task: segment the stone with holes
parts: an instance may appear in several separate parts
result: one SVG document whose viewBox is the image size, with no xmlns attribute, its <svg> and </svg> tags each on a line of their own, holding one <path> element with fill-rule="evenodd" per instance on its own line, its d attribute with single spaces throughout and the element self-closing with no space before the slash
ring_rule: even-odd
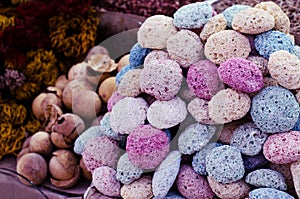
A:
<svg viewBox="0 0 300 199">
<path fill-rule="evenodd" d="M 282 86 L 288 89 L 299 89 L 300 87 L 300 60 L 296 55 L 292 54 L 287 51 L 283 50 L 273 52 L 270 56 L 268 64 L 268 69 L 271 76 L 274 79 Z"/>
<path fill-rule="evenodd" d="M 293 44 L 289 37 L 285 34 L 279 31 L 274 30 L 270 30 L 257 35 L 254 40 L 254 44 L 256 49 L 260 55 L 267 59 L 269 59 L 270 55 L 275 52 L 281 50 L 285 50 L 291 53 L 293 52 L 294 45 Z"/>
<path fill-rule="evenodd" d="M 167 194 L 175 181 L 180 168 L 181 156 L 180 152 L 178 151 L 171 151 L 168 155 L 162 162 L 159 166 L 154 173 L 152 181 L 152 187 L 153 193 L 156 198 L 164 198 Z"/>
<path fill-rule="evenodd" d="M 223 12 L 223 14 L 227 22 L 227 27 L 232 28 L 232 22 L 235 15 L 241 11 L 245 9 L 251 8 L 251 7 L 247 5 L 236 4 L 231 6 L 230 6 L 226 8 Z"/>
<path fill-rule="evenodd" d="M 205 45 L 205 49 L 204 51 L 205 55 L 208 59 L 216 64 L 220 64 L 225 61 L 231 58 L 237 57 L 246 58 L 248 57 L 251 51 L 251 48 L 250 43 L 247 37 L 236 31 L 232 30 L 223 30 L 212 35 L 208 38 L 206 43 Z"/>
<path fill-rule="evenodd" d="M 191 31 L 187 30 L 181 30 L 167 40 L 167 50 L 170 58 L 174 60 L 178 63 L 179 63 L 181 67 L 187 68 L 188 67 L 192 64 L 204 58 L 204 46 L 200 40 L 199 36 L 195 33 Z"/>
<path fill-rule="evenodd" d="M 125 97 L 116 103 L 111 112 L 110 119 L 110 123 L 111 127 L 114 132 L 124 134 L 128 134 L 138 126 L 144 124 L 146 119 L 147 109 L 148 111 L 148 105 L 146 101 L 142 98 L 140 97 L 133 98 L 135 97 Z"/>
<path fill-rule="evenodd" d="M 285 180 L 282 174 L 274 170 L 268 169 L 258 169 L 247 174 L 246 179 L 245 177 L 245 182 L 256 187 L 264 187 L 273 188 L 281 190 L 287 190 L 287 185 L 285 182 Z"/>
<path fill-rule="evenodd" d="M 201 176 L 196 173 L 191 166 L 187 165 L 182 165 L 179 172 L 176 182 L 176 183 L 178 190 L 184 197 L 189 198 L 198 198 L 209 199 L 213 198 L 214 194 L 211 189 L 205 177 Z"/>
<path fill-rule="evenodd" d="M 174 24 L 177 28 L 186 29 L 195 29 L 202 28 L 213 15 L 213 9 L 211 5 L 207 2 L 195 2 L 197 3 L 193 3 L 180 7 L 174 14 Z"/>
<path fill-rule="evenodd" d="M 231 122 L 231 121 L 240 119 L 244 117 L 248 112 L 250 108 L 251 102 L 251 101 L 250 97 L 246 94 L 239 91 L 229 88 L 228 88 L 218 92 L 217 94 L 212 97 L 208 104 L 209 117 L 214 121 L 217 123 L 222 124 Z"/>
<path fill-rule="evenodd" d="M 138 67 L 142 65 L 144 62 L 144 60 L 148 53 L 152 51 L 150 50 L 152 49 L 144 48 L 139 44 L 137 43 L 131 48 L 129 58 L 130 65 L 134 67 Z"/>
<path fill-rule="evenodd" d="M 209 125 L 205 125 L 198 123 L 193 123 L 195 124 L 191 124 L 185 128 L 185 129 L 180 135 L 178 139 L 178 143 L 179 151 L 183 154 L 189 154 L 189 155 L 201 150 L 204 146 L 205 147 L 216 132 L 217 128 L 214 126 Z"/>
<path fill-rule="evenodd" d="M 140 87 L 142 91 L 153 96 L 159 100 L 169 100 L 173 98 L 179 92 L 182 80 L 183 79 L 182 70 L 177 62 L 169 59 L 158 59 L 150 62 L 146 62 L 149 64 L 145 64 L 140 76 Z"/>
<path fill-rule="evenodd" d="M 242 157 L 240 152 L 238 148 L 231 146 L 225 145 L 223 146 L 217 147 L 213 149 L 212 150 L 208 155 L 206 158 L 206 170 L 209 176 L 213 177 L 217 182 L 226 183 L 230 183 L 235 182 L 243 178 L 245 172 Z"/>
<path fill-rule="evenodd" d="M 220 64 L 220 66 L 218 69 L 218 73 L 221 80 L 232 88 L 236 90 L 248 93 L 259 91 L 263 86 L 263 76 L 257 65 L 248 60 L 243 58 L 231 58 Z"/>
<path fill-rule="evenodd" d="M 264 143 L 268 136 L 268 135 L 255 126 L 255 124 L 251 122 L 250 122 L 239 126 L 239 127 L 235 129 L 231 137 L 230 144 L 231 145 L 237 147 L 241 152 L 243 154 L 251 156 L 257 155 L 262 149 Z"/>
<path fill-rule="evenodd" d="M 272 29 L 275 25 L 275 20 L 273 16 L 271 15 L 266 11 L 262 9 L 254 8 L 249 8 L 242 10 L 235 15 L 232 22 L 232 27 L 233 29 L 245 34 L 258 34 Z"/>
<path fill-rule="evenodd" d="M 294 197 L 287 193 L 283 191 L 278 190 L 273 188 L 259 188 L 252 190 L 249 194 L 249 199 L 295 199 Z"/>
<path fill-rule="evenodd" d="M 151 181 L 151 177 L 149 176 L 144 176 L 130 184 L 124 185 L 121 189 L 121 195 L 123 199 L 135 199 L 137 198 L 150 199 L 153 197 Z"/>
<path fill-rule="evenodd" d="M 184 101 L 178 97 L 176 97 L 172 99 L 167 101 L 163 101 L 157 100 L 151 104 L 147 112 L 147 118 L 150 124 L 155 127 L 161 129 L 165 129 L 173 127 L 179 124 L 186 118 L 187 114 L 187 110 L 186 105 Z"/>
<path fill-rule="evenodd" d="M 213 62 L 206 60 L 202 60 L 198 62 L 193 64 L 189 67 L 189 68 L 187 76 L 187 83 L 190 90 L 198 97 L 202 99 L 210 100 L 212 97 L 214 95 L 219 91 L 224 88 L 224 85 L 220 79 L 218 75 L 218 71 L 217 67 Z"/>
<path fill-rule="evenodd" d="M 93 171 L 92 182 L 93 184 L 99 192 L 105 195 L 112 197 L 120 197 L 120 190 L 121 186 L 120 182 L 118 182 L 115 176 L 116 175 L 116 171 L 113 169 L 106 166 L 102 166 L 95 169 L 94 173 Z"/>
<path fill-rule="evenodd" d="M 213 148 L 218 147 L 223 145 L 219 143 L 211 143 L 207 145 L 195 154 L 193 157 L 192 165 L 195 172 L 201 175 L 207 175 L 206 168 L 206 158 L 209 153 L 210 153 Z"/>
<path fill-rule="evenodd" d="M 117 167 L 116 166 L 119 154 L 119 148 L 114 140 L 111 139 L 106 136 L 101 136 L 103 137 L 97 137 L 93 139 L 88 140 L 86 144 L 84 150 L 82 154 L 83 160 L 88 170 L 92 172 L 97 168 L 103 166 L 107 166 L 113 168 Z"/>
<path fill-rule="evenodd" d="M 300 160 L 300 132 L 298 131 L 290 131 L 284 133 L 276 134 L 269 136 L 265 143 L 264 142 L 263 150 L 264 156 L 271 162 L 278 164 L 285 164 Z"/>
<path fill-rule="evenodd" d="M 125 184 L 129 184 L 133 182 L 134 180 L 138 179 L 142 175 L 143 171 L 142 169 L 135 165 L 131 163 L 128 157 L 128 154 L 126 153 L 119 158 L 117 165 L 117 170 L 116 177 L 121 183 Z"/>
<path fill-rule="evenodd" d="M 149 124 L 145 125 L 141 125 L 134 129 L 131 134 L 127 137 L 126 150 L 128 154 L 129 160 L 135 165 L 143 169 L 153 169 L 160 165 L 169 152 L 169 139 L 164 131 L 161 130 L 154 127 Z"/>
<path fill-rule="evenodd" d="M 271 133 L 282 132 L 290 130 L 294 127 L 298 119 L 300 111 L 300 107 L 293 94 L 293 93 L 286 89 L 278 86 L 271 86 L 263 89 L 256 95 L 254 96 L 252 101 L 250 113 L 254 123 L 259 128 L 263 131 L 267 133 Z"/>
</svg>

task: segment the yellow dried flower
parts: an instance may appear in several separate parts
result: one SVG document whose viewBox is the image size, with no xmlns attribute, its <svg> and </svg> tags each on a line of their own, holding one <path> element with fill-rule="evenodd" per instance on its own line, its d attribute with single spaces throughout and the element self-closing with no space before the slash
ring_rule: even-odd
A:
<svg viewBox="0 0 300 199">
<path fill-rule="evenodd" d="M 16 154 L 22 147 L 22 143 L 25 137 L 25 128 L 21 126 L 22 127 L 17 128 L 13 128 L 12 124 L 10 123 L 0 123 L 0 159 L 5 155 L 12 154 L 16 155 Z"/>
<path fill-rule="evenodd" d="M 27 133 L 32 134 L 33 134 L 39 131 L 40 129 L 41 131 L 41 124 L 39 120 L 37 119 L 30 118 L 30 120 L 24 125 L 24 129 L 25 128 Z"/>
<path fill-rule="evenodd" d="M 11 2 L 13 5 L 22 4 L 32 1 L 33 0 L 11 0 Z"/>
<path fill-rule="evenodd" d="M 29 82 L 25 82 L 22 87 L 17 87 L 15 91 L 15 98 L 18 100 L 23 100 L 28 101 L 32 99 L 34 95 L 36 95 L 40 90 L 40 85 L 36 84 L 38 83 Z"/>
<path fill-rule="evenodd" d="M 0 106 L 0 123 L 10 122 L 11 123 L 18 125 L 22 124 L 25 120 L 26 119 L 27 111 L 24 105 L 19 105 L 15 103 L 9 103 L 11 104 L 5 103 L 1 103 Z"/>
<path fill-rule="evenodd" d="M 95 10 L 91 8 L 86 16 L 82 16 L 70 17 L 69 15 L 61 14 L 57 16 L 53 17 L 49 20 L 50 31 L 50 35 L 52 48 L 56 49 L 59 53 L 63 53 L 67 57 L 75 57 L 75 58 L 79 57 L 88 51 L 92 47 L 93 47 L 96 39 L 97 33 L 97 27 L 100 22 Z"/>
<path fill-rule="evenodd" d="M 15 20 L 15 16 L 9 17 L 5 16 L 0 14 L 0 31 L 3 31 L 5 28 L 14 26 L 15 24 L 14 25 Z"/>
</svg>

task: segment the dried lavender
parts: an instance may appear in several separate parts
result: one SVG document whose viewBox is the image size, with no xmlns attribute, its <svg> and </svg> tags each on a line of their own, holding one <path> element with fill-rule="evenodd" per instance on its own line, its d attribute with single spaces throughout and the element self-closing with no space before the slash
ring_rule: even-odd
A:
<svg viewBox="0 0 300 199">
<path fill-rule="evenodd" d="M 4 75 L 2 76 L 0 76 L 0 89 L 5 89 L 3 88 L 8 87 L 11 93 L 13 93 L 16 88 L 22 86 L 24 84 L 25 78 L 24 74 L 16 70 L 6 69 Z"/>
</svg>

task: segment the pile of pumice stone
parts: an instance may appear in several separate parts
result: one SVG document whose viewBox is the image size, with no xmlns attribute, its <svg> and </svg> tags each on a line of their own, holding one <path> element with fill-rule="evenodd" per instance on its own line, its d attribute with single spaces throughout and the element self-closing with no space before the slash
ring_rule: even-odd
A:
<svg viewBox="0 0 300 199">
<path fill-rule="evenodd" d="M 176 11 L 173 16 L 155 15 L 147 18 L 140 27 L 137 34 L 138 43 L 133 46 L 128 57 L 130 63 L 121 69 L 116 76 L 117 89 L 108 100 L 107 107 L 108 111 L 102 119 L 99 126 L 94 126 L 84 131 L 75 141 L 74 151 L 81 156 L 87 168 L 92 174 L 92 185 L 100 198 L 181 199 L 211 199 L 215 198 L 228 199 L 268 199 L 281 198 L 290 199 L 300 197 L 300 122 L 299 118 L 300 82 L 300 47 L 294 44 L 293 35 L 289 35 L 290 25 L 289 19 L 279 6 L 272 2 L 261 2 L 253 7 L 242 5 L 234 5 L 219 13 L 215 12 L 208 2 L 199 2 L 183 6 Z M 181 124 L 187 124 L 188 119 L 189 123 L 180 131 Z M 170 147 L 175 143 L 176 147 Z"/>
</svg>

